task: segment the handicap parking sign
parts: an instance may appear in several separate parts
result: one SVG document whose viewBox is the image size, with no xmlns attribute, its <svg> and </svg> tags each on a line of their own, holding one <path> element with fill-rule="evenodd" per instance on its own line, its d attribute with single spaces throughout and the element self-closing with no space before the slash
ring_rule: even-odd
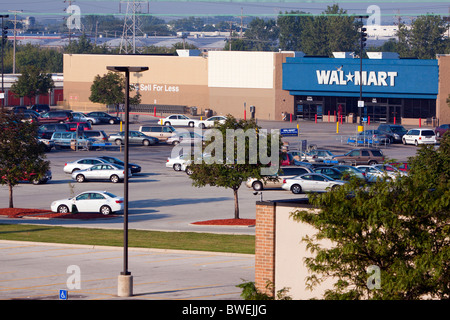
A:
<svg viewBox="0 0 450 320">
<path fill-rule="evenodd" d="M 59 299 L 62 300 L 67 300 L 68 298 L 68 294 L 67 290 L 60 290 L 59 295 Z"/>
</svg>

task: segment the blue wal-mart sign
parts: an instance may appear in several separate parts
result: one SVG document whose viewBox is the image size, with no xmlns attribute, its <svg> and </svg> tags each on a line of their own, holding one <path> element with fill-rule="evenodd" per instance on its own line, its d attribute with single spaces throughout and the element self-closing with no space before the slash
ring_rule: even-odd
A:
<svg viewBox="0 0 450 320">
<path fill-rule="evenodd" d="M 301 58 L 287 58 L 283 66 L 283 89 L 289 91 L 293 95 L 326 96 L 341 96 L 358 97 L 361 82 L 364 97 L 414 98 L 435 99 L 438 93 L 438 65 L 437 60 L 397 59 L 363 59 L 363 65 L 362 72 L 360 72 L 360 59 L 319 58 L 309 57 Z"/>
</svg>

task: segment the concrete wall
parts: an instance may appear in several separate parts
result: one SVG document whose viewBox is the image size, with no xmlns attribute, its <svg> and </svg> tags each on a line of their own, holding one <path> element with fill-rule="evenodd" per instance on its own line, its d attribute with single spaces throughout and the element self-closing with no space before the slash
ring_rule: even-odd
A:
<svg viewBox="0 0 450 320">
<path fill-rule="evenodd" d="M 294 221 L 291 217 L 291 213 L 297 210 L 313 210 L 311 206 L 307 204 L 303 204 L 297 201 L 288 200 L 290 201 L 261 202 L 257 202 L 256 209 L 256 225 L 255 236 L 256 240 L 255 253 L 255 283 L 258 289 L 264 292 L 274 295 L 278 291 L 285 288 L 289 289 L 287 295 L 297 300 L 303 300 L 315 298 L 321 299 L 326 289 L 332 289 L 332 280 L 327 280 L 318 287 L 311 291 L 306 287 L 306 277 L 310 274 L 304 262 L 304 258 L 313 256 L 306 248 L 306 244 L 302 242 L 302 237 L 315 235 L 316 230 L 307 224 Z M 268 292 L 266 288 L 267 281 L 274 284 L 274 291 Z M 332 242 L 322 240 L 321 245 L 328 248 L 332 246 Z"/>
<path fill-rule="evenodd" d="M 439 120 L 439 124 L 445 124 L 450 123 L 450 108 L 447 102 L 450 94 L 450 55 L 442 55 L 438 57 L 439 73 L 439 93 L 437 98 L 436 107 L 436 114 Z"/>
</svg>

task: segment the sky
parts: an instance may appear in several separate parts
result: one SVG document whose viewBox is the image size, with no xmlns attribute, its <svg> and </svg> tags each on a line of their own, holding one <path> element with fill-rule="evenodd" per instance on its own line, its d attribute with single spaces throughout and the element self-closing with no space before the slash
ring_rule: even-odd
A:
<svg viewBox="0 0 450 320">
<path fill-rule="evenodd" d="M 182 18 L 195 15 L 206 19 L 210 16 L 225 16 L 236 17 L 243 16 L 275 18 L 279 12 L 288 12 L 292 10 L 298 10 L 313 14 L 319 14 L 325 10 L 327 6 L 337 3 L 350 14 L 374 14 L 376 9 L 380 14 L 382 24 L 391 24 L 399 14 L 406 20 L 419 15 L 428 14 L 449 15 L 450 5 L 450 0 L 421 1 L 417 0 L 344 0 L 340 1 L 324 0 L 206 0 L 199 1 L 187 0 L 162 0 L 140 1 L 136 0 L 136 3 L 140 4 L 142 13 L 152 15 L 164 19 Z M 23 17 L 34 16 L 37 20 L 44 19 L 62 20 L 66 16 L 65 9 L 71 4 L 79 7 L 81 15 L 90 15 L 94 14 L 105 15 L 114 15 L 122 18 L 127 11 L 127 0 L 25 0 L 0 0 L 0 14 L 9 14 L 10 18 L 15 14 L 9 11 L 23 10 L 19 15 Z"/>
</svg>

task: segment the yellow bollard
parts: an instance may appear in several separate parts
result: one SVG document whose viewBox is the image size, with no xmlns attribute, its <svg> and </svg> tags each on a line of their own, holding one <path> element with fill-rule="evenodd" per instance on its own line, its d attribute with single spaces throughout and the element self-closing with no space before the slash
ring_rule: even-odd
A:
<svg viewBox="0 0 450 320">
<path fill-rule="evenodd" d="M 122 121 L 120 121 L 120 133 L 122 130 Z"/>
<path fill-rule="evenodd" d="M 339 133 L 339 121 L 337 121 L 336 124 L 336 133 Z"/>
<path fill-rule="evenodd" d="M 364 131 L 364 127 L 362 126 L 358 126 L 358 132 L 363 132 Z"/>
</svg>

